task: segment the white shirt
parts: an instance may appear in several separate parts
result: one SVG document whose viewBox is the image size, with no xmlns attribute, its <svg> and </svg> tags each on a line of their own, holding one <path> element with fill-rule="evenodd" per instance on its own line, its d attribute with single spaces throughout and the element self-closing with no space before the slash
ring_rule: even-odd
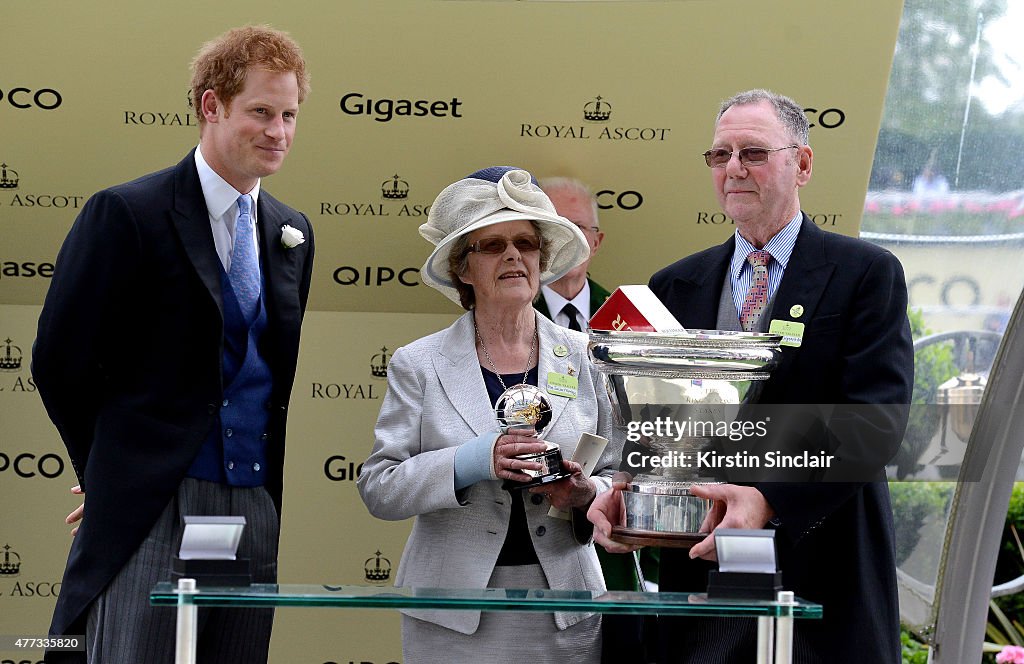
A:
<svg viewBox="0 0 1024 664">
<path fill-rule="evenodd" d="M 195 161 L 208 213 L 217 253 L 225 271 L 229 271 L 234 239 L 235 227 L 239 212 L 237 202 L 238 197 L 247 192 L 239 192 L 211 168 L 202 155 L 201 149 L 197 147 L 195 154 Z M 257 206 L 260 184 L 259 179 L 249 194 L 253 200 L 250 217 L 253 231 L 251 235 L 259 258 L 259 245 L 256 230 Z"/>
<path fill-rule="evenodd" d="M 581 330 L 589 330 L 590 308 L 590 289 L 589 280 L 586 280 L 582 289 L 572 300 L 568 300 L 546 285 L 541 286 L 541 292 L 553 320 L 558 326 L 569 328 L 569 318 L 562 310 L 566 304 L 571 302 L 578 311 L 577 320 Z"/>
</svg>

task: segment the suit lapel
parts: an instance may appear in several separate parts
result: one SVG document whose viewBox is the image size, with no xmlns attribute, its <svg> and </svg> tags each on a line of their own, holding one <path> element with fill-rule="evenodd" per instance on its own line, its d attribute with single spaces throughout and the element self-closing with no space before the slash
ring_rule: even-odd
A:
<svg viewBox="0 0 1024 664">
<path fill-rule="evenodd" d="M 548 375 L 552 372 L 562 374 L 568 374 L 569 367 L 573 367 L 573 375 L 579 377 L 581 364 L 584 360 L 580 351 L 576 350 L 572 353 L 564 357 L 557 357 L 554 353 L 554 348 L 560 345 L 568 349 L 573 349 L 573 345 L 565 329 L 538 315 L 537 322 L 539 338 L 538 349 L 538 387 L 547 393 Z M 552 419 L 547 431 L 551 431 L 569 402 L 568 398 L 547 394 L 552 410 Z"/>
<path fill-rule="evenodd" d="M 804 215 L 802 226 L 789 262 L 779 286 L 771 312 L 771 319 L 775 319 L 807 323 L 812 320 L 823 293 L 836 267 L 834 263 L 828 261 L 824 249 L 824 232 L 818 228 Z M 780 365 L 772 374 L 772 379 L 783 380 L 800 348 L 784 347 Z M 796 304 L 803 308 L 802 314 L 797 317 L 791 316 L 791 310 Z"/>
<path fill-rule="evenodd" d="M 221 280 L 222 266 L 217 254 L 204 197 L 195 164 L 193 151 L 175 167 L 174 182 L 174 200 L 171 212 L 174 227 L 181 241 L 187 256 L 217 306 L 223 320 L 223 302 L 221 290 Z"/>
<path fill-rule="evenodd" d="M 497 420 L 491 409 L 484 406 L 491 403 L 482 376 L 475 348 L 476 344 L 472 312 L 466 312 L 446 333 L 439 350 L 433 359 L 434 367 L 445 394 L 455 409 L 478 436 L 497 431 Z"/>
<path fill-rule="evenodd" d="M 294 308 L 281 306 L 290 298 L 294 300 L 298 298 L 298 289 L 299 270 L 288 250 L 281 243 L 282 227 L 291 219 L 284 214 L 285 209 L 268 192 L 261 191 L 258 204 L 257 221 L 261 254 L 261 265 L 268 318 L 275 320 L 279 319 L 281 310 Z M 296 300 L 295 307 L 299 307 Z"/>
<path fill-rule="evenodd" d="M 467 311 L 447 333 L 433 362 L 439 381 L 453 407 L 474 431 L 478 436 L 497 430 L 497 419 L 489 408 L 481 408 L 481 404 L 489 404 L 489 398 L 483 379 L 476 350 L 476 344 L 472 313 Z M 546 391 L 548 372 L 567 374 L 570 365 L 577 377 L 584 359 L 578 350 L 561 359 L 553 353 L 555 346 L 562 345 L 569 349 L 574 348 L 564 330 L 548 320 L 538 315 L 537 320 L 539 340 L 538 388 Z M 551 427 L 555 424 L 568 403 L 568 399 L 560 397 L 551 397 L 552 414 Z"/>
<path fill-rule="evenodd" d="M 682 326 L 689 330 L 694 329 L 713 329 L 716 325 L 718 309 L 722 287 L 734 249 L 734 238 L 730 237 L 726 242 L 705 252 L 700 260 L 692 264 L 688 270 L 675 275 L 666 305 Z"/>
<path fill-rule="evenodd" d="M 533 305 L 536 310 L 543 316 L 549 319 L 553 318 L 547 306 L 546 300 L 542 292 L 539 292 L 537 298 L 535 298 Z"/>
<path fill-rule="evenodd" d="M 596 312 L 604 303 L 610 295 L 610 292 L 608 291 L 588 277 L 587 280 L 590 287 L 590 316 L 593 317 Z"/>
</svg>

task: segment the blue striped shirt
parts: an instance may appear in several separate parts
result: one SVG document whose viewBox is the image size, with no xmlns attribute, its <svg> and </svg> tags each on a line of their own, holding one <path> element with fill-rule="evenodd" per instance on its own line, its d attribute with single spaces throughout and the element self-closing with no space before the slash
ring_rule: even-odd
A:
<svg viewBox="0 0 1024 664">
<path fill-rule="evenodd" d="M 763 248 L 773 257 L 768 266 L 768 293 L 769 303 L 773 299 L 791 255 L 802 223 L 802 213 L 798 211 L 794 218 L 775 235 Z M 738 318 L 746 294 L 749 290 L 752 277 L 752 268 L 747 261 L 748 254 L 758 250 L 737 231 L 735 233 L 735 247 L 730 269 L 730 277 L 733 294 L 733 300 Z"/>
</svg>

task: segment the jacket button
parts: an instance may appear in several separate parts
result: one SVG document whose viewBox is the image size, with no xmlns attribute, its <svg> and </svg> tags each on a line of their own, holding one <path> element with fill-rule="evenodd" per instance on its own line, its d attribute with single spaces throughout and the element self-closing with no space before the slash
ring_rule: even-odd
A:
<svg viewBox="0 0 1024 664">
<path fill-rule="evenodd" d="M 233 436 L 233 429 L 229 428 L 227 428 L 224 432 L 225 437 L 229 438 Z"/>
<path fill-rule="evenodd" d="M 260 464 L 258 463 L 254 463 L 253 466 L 253 471 L 255 472 L 259 472 L 261 468 Z"/>
<path fill-rule="evenodd" d="M 546 532 L 546 530 L 545 526 L 539 526 L 535 531 L 538 536 L 544 536 Z"/>
<path fill-rule="evenodd" d="M 229 402 L 230 403 L 228 399 L 224 399 L 222 402 L 222 406 L 225 407 L 229 406 Z"/>
<path fill-rule="evenodd" d="M 540 494 L 533 494 L 531 497 L 531 502 L 535 505 L 540 505 L 543 501 L 543 496 Z"/>
<path fill-rule="evenodd" d="M 233 461 L 229 461 L 227 464 L 228 471 L 229 470 L 233 470 L 235 465 Z"/>
</svg>

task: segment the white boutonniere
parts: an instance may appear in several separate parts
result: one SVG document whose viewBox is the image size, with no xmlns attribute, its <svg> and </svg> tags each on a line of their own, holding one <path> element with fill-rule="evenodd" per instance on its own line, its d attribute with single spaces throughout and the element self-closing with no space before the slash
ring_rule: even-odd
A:
<svg viewBox="0 0 1024 664">
<path fill-rule="evenodd" d="M 283 247 L 287 249 L 292 249 L 305 242 L 305 239 L 303 233 L 297 229 L 289 225 L 284 225 L 282 228 L 281 242 Z"/>
</svg>

